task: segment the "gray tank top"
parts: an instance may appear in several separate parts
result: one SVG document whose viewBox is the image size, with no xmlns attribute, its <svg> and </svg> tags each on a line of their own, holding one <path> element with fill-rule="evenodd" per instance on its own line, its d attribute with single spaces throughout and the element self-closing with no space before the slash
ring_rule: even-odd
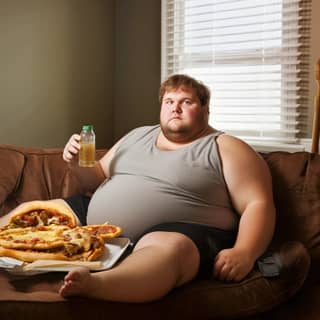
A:
<svg viewBox="0 0 320 320">
<path fill-rule="evenodd" d="M 216 132 L 200 138 L 180 149 L 172 151 L 164 151 L 156 148 L 156 141 L 160 131 L 160 125 L 137 128 L 126 135 L 118 148 L 111 163 L 110 172 L 111 177 L 100 185 L 90 201 L 87 218 L 88 224 L 98 224 L 107 222 L 123 227 L 123 235 L 135 240 L 145 230 L 159 223 L 174 221 L 182 221 L 203 224 L 227 230 L 234 230 L 238 223 L 238 216 L 232 207 L 222 171 L 221 163 L 217 149 L 216 138 L 221 132 Z"/>
</svg>

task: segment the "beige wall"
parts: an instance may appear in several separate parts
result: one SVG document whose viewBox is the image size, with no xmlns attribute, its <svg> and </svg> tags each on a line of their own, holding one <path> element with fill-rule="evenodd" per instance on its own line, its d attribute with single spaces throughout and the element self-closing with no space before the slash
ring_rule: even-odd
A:
<svg viewBox="0 0 320 320">
<path fill-rule="evenodd" d="M 2 121 L 0 128 L 0 143 L 28 146 L 53 147 L 62 147 L 71 134 L 80 130 L 82 123 L 92 123 L 95 127 L 98 147 L 109 147 L 115 140 L 135 126 L 158 122 L 157 90 L 160 82 L 160 0 L 0 0 L 0 117 Z"/>
<path fill-rule="evenodd" d="M 113 110 L 114 22 L 114 0 L 0 0 L 0 116 L 1 120 L 0 131 L 0 143 L 29 146 L 52 147 L 61 147 L 72 133 L 80 130 L 83 123 L 91 123 L 95 125 L 99 145 L 107 145 L 113 141 Z"/>
<path fill-rule="evenodd" d="M 115 92 L 114 108 L 115 116 L 115 139 L 118 139 L 131 129 L 138 126 L 159 123 L 159 118 L 158 91 L 161 79 L 160 70 L 161 66 L 160 62 L 161 56 L 161 0 L 122 0 L 116 2 L 116 55 Z"/>
</svg>

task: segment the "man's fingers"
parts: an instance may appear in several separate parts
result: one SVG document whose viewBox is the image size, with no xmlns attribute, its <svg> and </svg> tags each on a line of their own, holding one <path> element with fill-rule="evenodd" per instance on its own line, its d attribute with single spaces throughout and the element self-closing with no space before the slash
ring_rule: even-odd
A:
<svg viewBox="0 0 320 320">
<path fill-rule="evenodd" d="M 219 278 L 220 272 L 223 265 L 223 261 L 219 260 L 219 254 L 218 254 L 215 259 L 214 263 L 213 274 L 215 278 Z"/>
<path fill-rule="evenodd" d="M 70 162 L 77 153 L 79 152 L 80 148 L 80 135 L 76 134 L 73 134 L 66 145 L 63 152 L 63 158 L 66 162 Z"/>
<path fill-rule="evenodd" d="M 219 260 L 219 256 L 217 256 L 214 266 L 214 277 L 220 280 L 224 281 L 228 276 L 231 269 L 231 268 L 224 260 L 220 259 Z"/>
<path fill-rule="evenodd" d="M 68 152 L 74 155 L 77 154 L 80 148 L 80 147 L 77 146 L 79 145 L 71 145 L 68 150 Z"/>
</svg>

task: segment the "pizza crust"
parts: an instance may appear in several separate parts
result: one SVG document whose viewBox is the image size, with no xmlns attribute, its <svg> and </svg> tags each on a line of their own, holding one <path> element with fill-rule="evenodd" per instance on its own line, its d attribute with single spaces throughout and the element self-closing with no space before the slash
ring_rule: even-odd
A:
<svg viewBox="0 0 320 320">
<path fill-rule="evenodd" d="M 122 231 L 121 227 L 113 225 L 107 224 L 104 224 L 100 225 L 91 225 L 83 226 L 82 228 L 87 230 L 93 234 L 99 236 L 101 236 L 103 239 L 114 238 L 118 236 L 122 233 Z"/>
<path fill-rule="evenodd" d="M 86 252 L 69 257 L 61 253 L 57 252 L 52 253 L 48 252 L 35 251 L 21 250 L 4 248 L 0 246 L 0 256 L 4 256 L 13 258 L 30 263 L 39 260 L 51 260 L 74 261 L 93 261 L 97 259 L 104 253 L 105 247 L 101 248 L 97 248 L 90 251 L 92 252 Z"/>
</svg>

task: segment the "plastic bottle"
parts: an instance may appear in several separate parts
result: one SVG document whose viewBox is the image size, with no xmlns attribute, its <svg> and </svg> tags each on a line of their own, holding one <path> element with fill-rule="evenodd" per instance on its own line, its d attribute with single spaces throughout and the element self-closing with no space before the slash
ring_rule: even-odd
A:
<svg viewBox="0 0 320 320">
<path fill-rule="evenodd" d="M 82 128 L 80 135 L 80 141 L 79 162 L 79 166 L 84 167 L 93 167 L 95 164 L 95 134 L 93 130 L 93 125 L 84 125 Z"/>
</svg>

